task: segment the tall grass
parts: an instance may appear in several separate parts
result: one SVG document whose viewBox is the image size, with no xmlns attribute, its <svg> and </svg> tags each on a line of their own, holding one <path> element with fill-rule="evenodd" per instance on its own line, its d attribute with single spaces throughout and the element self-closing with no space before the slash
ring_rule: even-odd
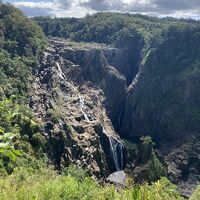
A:
<svg viewBox="0 0 200 200">
<path fill-rule="evenodd" d="M 164 178 L 157 182 L 151 185 L 145 184 L 141 186 L 129 186 L 128 188 L 120 190 L 116 190 L 114 186 L 101 186 L 96 183 L 92 178 L 85 175 L 80 179 L 72 175 L 72 169 L 70 169 L 70 173 L 66 173 L 62 175 L 57 174 L 54 170 L 50 169 L 42 169 L 37 172 L 23 168 L 18 168 L 10 175 L 0 179 L 0 200 L 170 200 L 180 200 L 182 199 L 176 190 L 176 187 L 169 182 L 168 180 Z"/>
</svg>

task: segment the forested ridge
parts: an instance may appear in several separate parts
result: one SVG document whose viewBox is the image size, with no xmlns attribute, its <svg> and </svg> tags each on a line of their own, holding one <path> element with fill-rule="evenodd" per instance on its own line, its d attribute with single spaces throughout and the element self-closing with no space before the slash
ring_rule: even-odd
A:
<svg viewBox="0 0 200 200">
<path fill-rule="evenodd" d="M 99 13 L 79 19 L 75 18 L 59 18 L 41 17 L 37 17 L 33 19 L 40 25 L 46 36 L 58 37 L 62 37 L 67 39 L 71 39 L 77 41 L 93 42 L 111 44 L 115 44 L 127 42 L 136 35 L 140 35 L 143 40 L 147 41 L 151 38 L 158 36 L 164 31 L 166 31 L 170 27 L 179 30 L 196 28 L 200 27 L 199 21 L 182 19 L 183 20 L 179 20 L 172 18 L 165 18 L 161 19 L 154 17 L 150 17 L 143 15 L 139 15 L 112 13 Z"/>
</svg>

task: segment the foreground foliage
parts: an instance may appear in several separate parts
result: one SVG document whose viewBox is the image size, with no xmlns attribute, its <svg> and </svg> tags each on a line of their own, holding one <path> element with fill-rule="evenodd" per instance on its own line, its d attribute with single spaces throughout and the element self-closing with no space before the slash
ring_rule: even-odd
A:
<svg viewBox="0 0 200 200">
<path fill-rule="evenodd" d="M 41 143 L 44 142 L 43 137 L 39 132 L 39 128 L 27 106 L 28 96 L 32 79 L 32 72 L 37 65 L 42 50 L 45 46 L 45 38 L 43 32 L 33 21 L 29 19 L 18 9 L 10 5 L 0 4 L 0 175 L 11 174 L 15 167 L 24 165 L 26 163 L 31 164 L 41 147 Z"/>
<path fill-rule="evenodd" d="M 175 186 L 170 183 L 165 177 L 155 183 L 151 185 L 145 184 L 141 186 L 129 186 L 128 188 L 118 191 L 116 190 L 114 186 L 101 186 L 96 183 L 92 178 L 81 172 L 79 172 L 76 168 L 72 167 L 67 170 L 65 174 L 61 175 L 57 174 L 54 170 L 41 168 L 42 169 L 34 171 L 29 168 L 19 168 L 15 170 L 13 174 L 8 176 L 5 178 L 0 180 L 0 200 L 11 200 L 15 199 L 26 200 L 46 200 L 44 199 L 53 200 L 60 200 L 64 199 L 73 200 L 78 199 L 91 200 L 95 199 L 100 200 L 140 200 L 170 200 L 180 200 L 182 199 L 178 193 Z M 81 179 L 74 174 L 82 174 Z"/>
<path fill-rule="evenodd" d="M 39 131 L 39 125 L 35 122 L 33 117 L 29 109 L 21 104 L 18 103 L 14 96 L 10 99 L 6 99 L 0 102 L 0 171 L 1 175 L 11 174 L 15 167 L 24 165 L 28 161 L 30 165 L 33 159 L 34 161 L 34 157 L 38 156 L 41 149 L 44 153 L 45 143 L 45 139 Z"/>
<path fill-rule="evenodd" d="M 200 187 L 199 185 L 191 197 L 190 200 L 199 200 L 200 198 Z"/>
</svg>

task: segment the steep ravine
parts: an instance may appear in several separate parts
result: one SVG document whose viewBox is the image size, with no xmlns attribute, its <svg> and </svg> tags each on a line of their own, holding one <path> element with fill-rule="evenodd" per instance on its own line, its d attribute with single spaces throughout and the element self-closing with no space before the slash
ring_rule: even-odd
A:
<svg viewBox="0 0 200 200">
<path fill-rule="evenodd" d="M 40 119 L 43 126 L 43 131 L 48 140 L 48 148 L 49 156 L 59 169 L 73 163 L 83 167 L 87 167 L 92 174 L 98 177 L 107 177 L 110 173 L 125 169 L 127 150 L 124 143 L 120 138 L 128 139 L 133 143 L 138 143 L 140 136 L 150 135 L 156 144 L 156 153 L 166 165 L 169 179 L 178 185 L 183 195 L 189 196 L 200 181 L 198 167 L 198 148 L 187 151 L 194 145 L 199 145 L 197 129 L 188 129 L 179 129 L 188 119 L 184 109 L 180 112 L 183 106 L 187 104 L 186 109 L 190 108 L 192 104 L 189 100 L 199 87 L 196 81 L 198 74 L 185 76 L 186 66 L 178 72 L 171 72 L 169 68 L 175 64 L 170 62 L 167 69 L 162 68 L 167 61 L 160 55 L 167 40 L 160 44 L 157 49 L 150 49 L 143 52 L 143 45 L 136 48 L 116 48 L 109 46 L 92 43 L 77 43 L 55 38 L 49 38 L 49 48 L 45 51 L 40 65 L 35 72 L 34 88 L 30 103 L 36 117 Z M 137 157 L 133 152 L 128 152 L 131 161 L 130 165 L 134 166 L 132 173 L 137 174 L 139 169 L 135 164 L 139 165 Z M 199 101 L 196 94 L 196 100 L 197 106 Z M 166 49 L 165 56 L 170 53 Z M 198 122 L 193 121 L 196 127 Z M 177 120 L 172 120 L 171 115 Z M 194 92 L 188 89 L 193 88 Z M 140 157 L 143 152 L 139 152 Z M 130 59 L 133 54 L 133 60 Z M 184 93 L 184 97 L 180 96 Z"/>
</svg>

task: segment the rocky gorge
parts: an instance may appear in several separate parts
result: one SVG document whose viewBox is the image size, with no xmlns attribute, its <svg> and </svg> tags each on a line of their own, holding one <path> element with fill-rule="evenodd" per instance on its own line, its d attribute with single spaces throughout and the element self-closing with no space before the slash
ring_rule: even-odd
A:
<svg viewBox="0 0 200 200">
<path fill-rule="evenodd" d="M 152 95 L 155 90 L 156 96 L 161 98 L 166 94 L 164 101 L 166 100 L 168 92 L 172 92 L 171 87 L 174 87 L 173 79 L 170 75 L 163 79 L 161 74 L 152 75 L 154 68 L 159 65 L 155 64 L 153 69 L 149 63 L 155 57 L 155 53 L 151 49 L 145 53 L 142 48 L 132 52 L 137 61 L 131 63 L 127 52 L 124 48 L 118 48 L 108 45 L 93 43 L 75 42 L 57 38 L 49 38 L 49 45 L 43 54 L 40 64 L 34 73 L 33 92 L 30 99 L 30 106 L 33 110 L 36 117 L 40 120 L 43 125 L 43 132 L 48 141 L 48 154 L 59 169 L 72 163 L 82 167 L 86 167 L 94 176 L 101 178 L 105 178 L 112 173 L 123 170 L 132 175 L 140 182 L 149 179 L 144 174 L 153 155 L 161 161 L 166 168 L 166 172 L 171 181 L 178 185 L 183 195 L 188 196 L 199 183 L 198 168 L 198 149 L 191 150 L 194 144 L 198 146 L 198 136 L 195 135 L 187 137 L 183 134 L 180 139 L 177 140 L 178 135 L 162 127 L 162 122 L 166 122 L 167 113 L 173 114 L 177 114 L 176 110 L 178 105 L 174 104 L 174 110 L 170 107 L 166 107 L 166 112 L 160 107 L 165 105 L 158 99 L 154 99 Z M 156 144 L 155 149 L 152 144 L 139 143 L 140 137 L 150 135 Z M 121 138 L 130 141 L 131 145 L 136 145 L 135 149 L 128 148 Z M 171 121 L 167 121 L 167 125 L 172 128 Z M 189 98 L 190 93 L 188 89 L 187 96 L 184 98 Z M 195 82 L 191 82 L 196 88 L 198 88 Z M 167 134 L 163 134 L 163 130 L 167 130 Z M 187 91 L 184 87 L 179 90 Z M 175 98 L 174 94 L 169 96 Z M 151 79 L 147 78 L 151 74 Z M 163 129 L 161 133 L 159 129 Z"/>
</svg>

